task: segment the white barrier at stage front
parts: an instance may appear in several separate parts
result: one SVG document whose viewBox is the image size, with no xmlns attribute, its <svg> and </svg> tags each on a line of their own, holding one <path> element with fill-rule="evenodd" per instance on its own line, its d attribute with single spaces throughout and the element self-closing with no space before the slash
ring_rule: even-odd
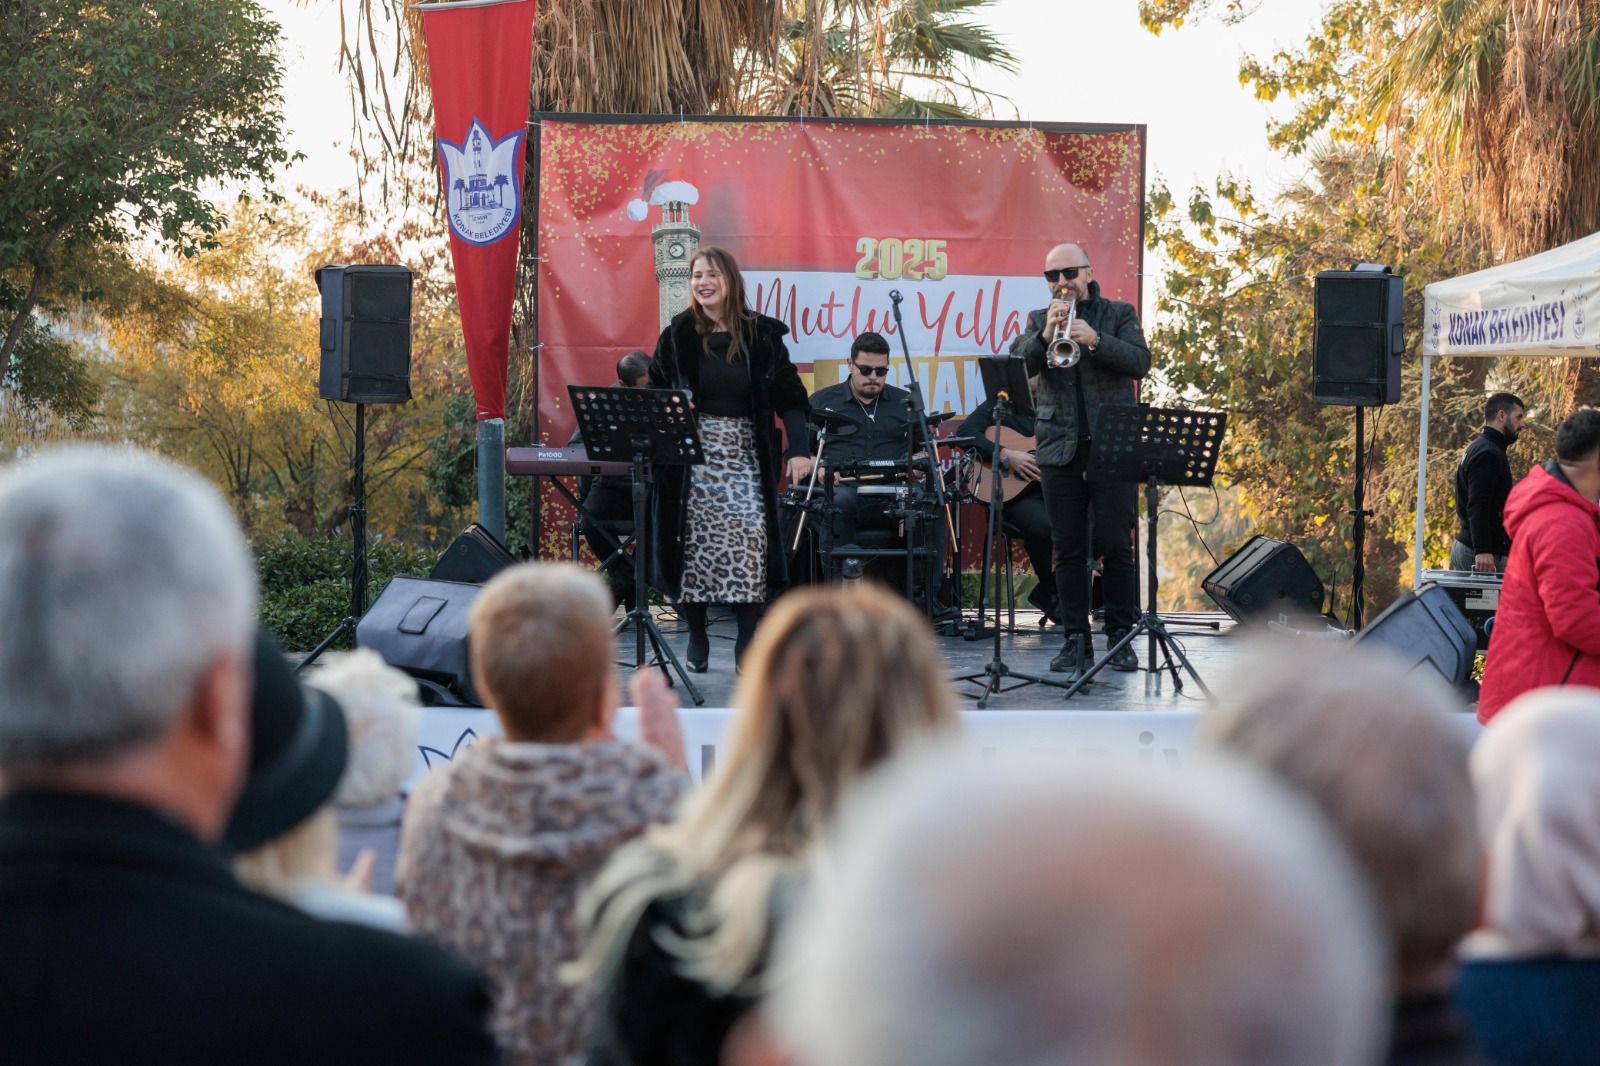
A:
<svg viewBox="0 0 1600 1066">
<path fill-rule="evenodd" d="M 966 740 L 987 759 L 1057 757 L 1064 763 L 1083 762 L 1122 763 L 1167 770 L 1178 768 L 1190 756 L 1200 711 L 1137 712 L 1078 710 L 989 710 L 961 712 Z M 419 736 L 417 766 L 406 790 L 429 768 L 443 764 L 480 736 L 499 736 L 500 728 L 494 712 L 474 708 L 424 708 Z M 710 770 L 733 711 L 726 708 L 689 708 L 679 710 L 692 777 L 699 783 Z M 637 740 L 637 709 L 629 707 L 619 711 L 615 730 L 622 739 Z M 1471 713 L 1456 715 L 1456 722 L 1474 741 L 1483 728 Z"/>
<path fill-rule="evenodd" d="M 1064 761 L 1121 762 L 1157 768 L 1177 768 L 1192 748 L 1198 711 L 1137 712 L 1074 710 L 1007 711 L 964 711 L 963 725 L 968 742 L 990 760 L 1018 756 L 1058 758 Z M 500 735 L 499 723 L 491 710 L 458 708 L 427 708 L 423 711 L 415 780 L 429 768 L 447 761 L 478 737 Z M 679 710 L 691 772 L 698 783 L 712 767 L 732 712 L 726 708 L 690 708 Z M 624 707 L 618 715 L 616 733 L 624 739 L 637 739 L 637 709 Z"/>
</svg>

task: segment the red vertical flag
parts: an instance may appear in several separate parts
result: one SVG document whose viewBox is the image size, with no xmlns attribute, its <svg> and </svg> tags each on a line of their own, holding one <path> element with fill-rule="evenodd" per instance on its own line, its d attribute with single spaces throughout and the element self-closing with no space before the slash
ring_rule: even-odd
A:
<svg viewBox="0 0 1600 1066">
<path fill-rule="evenodd" d="M 535 0 L 463 0 L 455 3 L 422 5 L 443 188 L 465 345 L 478 419 L 504 418 L 508 351 L 520 231 Z"/>
</svg>

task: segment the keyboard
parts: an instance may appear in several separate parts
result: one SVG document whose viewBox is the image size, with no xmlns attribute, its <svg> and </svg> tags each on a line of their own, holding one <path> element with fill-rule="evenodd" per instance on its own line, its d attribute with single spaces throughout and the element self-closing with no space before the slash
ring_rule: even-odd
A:
<svg viewBox="0 0 1600 1066">
<path fill-rule="evenodd" d="M 506 472 L 511 475 L 532 476 L 628 476 L 633 466 L 630 462 L 590 459 L 583 447 L 514 447 L 506 449 Z"/>
</svg>

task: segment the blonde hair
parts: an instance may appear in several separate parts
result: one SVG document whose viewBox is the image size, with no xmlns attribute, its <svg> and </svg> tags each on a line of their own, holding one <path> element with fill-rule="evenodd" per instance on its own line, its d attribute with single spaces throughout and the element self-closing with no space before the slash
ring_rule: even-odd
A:
<svg viewBox="0 0 1600 1066">
<path fill-rule="evenodd" d="M 846 790 L 870 769 L 915 745 L 953 733 L 959 722 L 926 621 L 898 596 L 869 586 L 858 590 L 811 590 L 792 593 L 777 603 L 755 636 L 734 701 L 737 711 L 714 778 L 688 799 L 677 822 L 656 828 L 617 853 L 580 904 L 579 920 L 590 932 L 588 947 L 566 976 L 574 981 L 594 977 L 625 944 L 650 901 L 710 886 L 708 897 L 691 903 L 686 938 L 657 933 L 660 944 L 680 959 L 685 974 L 723 992 L 739 986 L 756 970 L 769 935 L 771 898 L 782 876 L 801 869 Z"/>
<path fill-rule="evenodd" d="M 331 806 L 325 804 L 299 824 L 256 848 L 236 856 L 233 864 L 236 875 L 248 887 L 261 894 L 287 901 L 296 889 L 309 883 L 338 884 L 337 856 L 338 836 L 337 821 Z"/>
<path fill-rule="evenodd" d="M 506 569 L 489 581 L 475 600 L 469 614 L 470 656 L 475 683 L 497 712 L 509 736 L 521 740 L 564 742 L 577 739 L 596 715 L 614 668 L 615 642 L 611 630 L 612 607 L 604 583 L 591 572 L 563 563 L 524 563 Z"/>
<path fill-rule="evenodd" d="M 348 763 L 332 801 L 336 807 L 361 807 L 396 797 L 414 767 L 416 738 L 420 725 L 421 710 L 415 681 L 401 671 L 387 665 L 374 649 L 359 649 L 352 652 L 330 654 L 307 682 L 336 698 L 343 710 L 349 739 Z"/>
</svg>

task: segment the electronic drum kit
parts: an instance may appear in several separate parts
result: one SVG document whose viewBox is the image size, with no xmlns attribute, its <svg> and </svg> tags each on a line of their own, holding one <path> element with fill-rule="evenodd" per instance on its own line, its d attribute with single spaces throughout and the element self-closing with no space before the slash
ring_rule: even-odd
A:
<svg viewBox="0 0 1600 1066">
<path fill-rule="evenodd" d="M 955 518 L 940 506 L 928 479 L 926 456 L 922 449 L 913 450 L 917 423 L 907 425 L 905 455 L 890 459 L 866 459 L 829 462 L 828 444 L 853 436 L 861 427 L 845 414 L 813 409 L 807 416 L 815 431 L 816 468 L 806 482 L 790 485 L 779 497 L 779 506 L 788 514 L 784 524 L 786 547 L 791 555 L 791 573 L 818 582 L 851 578 L 860 572 L 849 560 L 895 557 L 906 559 L 907 584 L 916 600 L 926 602 L 925 589 L 936 586 L 943 576 L 941 525 L 955 536 Z M 834 517 L 840 512 L 834 489 L 849 484 L 860 498 L 877 502 L 880 511 L 898 518 L 892 546 L 881 546 L 882 537 L 866 537 L 870 545 L 834 544 Z M 962 449 L 953 471 L 946 470 L 944 461 L 938 464 L 951 505 L 971 498 L 967 491 L 973 462 L 969 454 L 974 437 L 956 436 L 934 440 L 935 449 Z M 928 413 L 930 429 L 955 415 L 950 413 Z"/>
</svg>

